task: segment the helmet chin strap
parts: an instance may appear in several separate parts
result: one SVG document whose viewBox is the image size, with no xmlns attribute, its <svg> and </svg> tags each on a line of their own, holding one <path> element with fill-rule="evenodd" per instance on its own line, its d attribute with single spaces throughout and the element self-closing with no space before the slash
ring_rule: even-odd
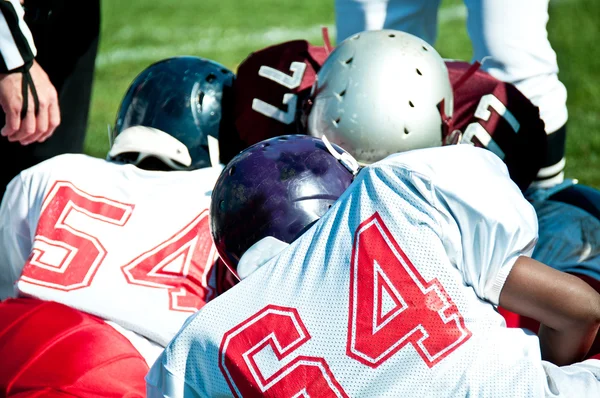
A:
<svg viewBox="0 0 600 398">
<path fill-rule="evenodd" d="M 107 124 L 107 130 L 108 136 L 109 148 L 111 148 L 113 144 L 113 135 L 112 133 L 110 124 Z"/>
<path fill-rule="evenodd" d="M 218 166 L 220 163 L 220 155 L 219 144 L 218 139 L 210 135 L 207 135 L 208 149 L 211 166 L 214 167 Z"/>
<path fill-rule="evenodd" d="M 348 152 L 338 153 L 336 150 L 331 144 L 325 135 L 322 135 L 321 139 L 327 148 L 330 153 L 345 167 L 355 176 L 360 169 L 360 165 Z"/>
</svg>

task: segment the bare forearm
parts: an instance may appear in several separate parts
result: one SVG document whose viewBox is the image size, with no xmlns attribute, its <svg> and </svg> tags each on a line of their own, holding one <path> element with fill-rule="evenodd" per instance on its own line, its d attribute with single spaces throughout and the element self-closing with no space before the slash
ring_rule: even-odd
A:
<svg viewBox="0 0 600 398">
<path fill-rule="evenodd" d="M 569 364 L 582 359 L 589 349 L 598 331 L 600 323 L 600 295 L 586 283 L 577 277 L 555 270 L 532 259 L 523 257 L 518 260 L 510 274 L 500 296 L 500 305 L 509 310 L 529 317 L 538 320 L 541 325 L 539 334 L 542 358 L 558 365 Z"/>
<path fill-rule="evenodd" d="M 598 331 L 598 326 L 588 325 L 583 324 L 579 327 L 575 327 L 564 330 L 555 330 L 540 323 L 540 328 L 538 333 L 542 358 L 557 365 L 568 365 L 583 359 L 587 353 Z"/>
</svg>

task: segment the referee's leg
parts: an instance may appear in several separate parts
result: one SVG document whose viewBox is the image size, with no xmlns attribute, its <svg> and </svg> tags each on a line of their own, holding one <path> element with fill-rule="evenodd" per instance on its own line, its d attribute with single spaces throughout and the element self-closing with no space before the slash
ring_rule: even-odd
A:
<svg viewBox="0 0 600 398">
<path fill-rule="evenodd" d="M 498 79 L 513 84 L 540 109 L 540 115 L 546 126 L 548 141 L 544 164 L 532 186 L 540 188 L 547 188 L 562 182 L 564 178 L 566 127 L 568 116 L 566 103 L 567 93 L 565 86 L 558 78 L 557 56 L 548 39 L 547 29 L 549 0 L 464 0 L 468 10 L 467 29 L 473 45 L 474 59 L 481 61 L 486 57 L 482 68 Z"/>
</svg>

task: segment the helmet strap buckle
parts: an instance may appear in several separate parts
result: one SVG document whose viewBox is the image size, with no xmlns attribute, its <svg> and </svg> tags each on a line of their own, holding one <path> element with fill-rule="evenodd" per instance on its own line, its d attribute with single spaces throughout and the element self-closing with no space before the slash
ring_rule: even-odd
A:
<svg viewBox="0 0 600 398">
<path fill-rule="evenodd" d="M 324 134 L 321 138 L 324 144 L 332 156 L 333 156 L 347 169 L 355 176 L 359 172 L 360 167 L 357 161 L 347 152 L 339 153 L 336 150 L 331 144 Z"/>
</svg>

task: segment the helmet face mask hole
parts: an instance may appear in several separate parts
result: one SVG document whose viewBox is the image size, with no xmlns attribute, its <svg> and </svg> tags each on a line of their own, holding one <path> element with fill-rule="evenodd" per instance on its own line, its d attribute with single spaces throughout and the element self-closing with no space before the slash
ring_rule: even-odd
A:
<svg viewBox="0 0 600 398">
<path fill-rule="evenodd" d="M 346 90 L 344 90 L 339 93 L 339 97 L 343 97 L 346 93 Z"/>
<path fill-rule="evenodd" d="M 344 64 L 349 65 L 351 62 L 352 64 L 353 58 L 353 57 L 350 58 L 344 62 L 346 63 Z"/>
<path fill-rule="evenodd" d="M 338 118 L 332 121 L 334 125 L 334 126 L 338 127 L 339 124 L 341 120 L 341 117 L 338 117 Z"/>
<path fill-rule="evenodd" d="M 235 166 L 232 166 L 229 170 L 229 174 L 230 176 L 234 175 L 236 168 L 235 170 Z"/>
<path fill-rule="evenodd" d="M 404 126 L 404 131 L 405 135 L 406 135 L 410 134 L 409 130 L 405 127 Z"/>
<path fill-rule="evenodd" d="M 209 73 L 205 79 L 206 82 L 211 83 L 215 81 L 216 77 L 216 75 L 212 73 L 210 73 L 210 75 Z"/>
</svg>

